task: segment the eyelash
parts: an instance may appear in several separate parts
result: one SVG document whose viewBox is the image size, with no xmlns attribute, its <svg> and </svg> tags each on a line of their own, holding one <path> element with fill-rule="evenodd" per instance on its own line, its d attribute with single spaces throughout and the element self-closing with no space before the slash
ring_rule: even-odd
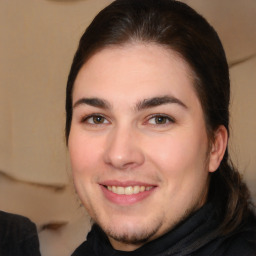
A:
<svg viewBox="0 0 256 256">
<path fill-rule="evenodd" d="M 163 114 L 155 114 L 153 115 L 152 115 L 148 118 L 147 118 L 146 122 L 150 124 L 148 125 L 157 126 L 164 126 L 168 125 L 172 123 L 175 123 L 175 119 L 167 115 Z M 156 124 L 158 123 L 152 124 L 151 124 L 148 122 L 152 119 L 155 119 L 156 121 L 156 118 L 164 118 L 162 119 L 166 120 L 166 122 L 162 124 Z"/>
<path fill-rule="evenodd" d="M 151 126 L 166 126 L 170 124 L 175 123 L 175 119 L 167 115 L 163 114 L 153 114 L 155 115 L 150 115 L 143 124 L 148 124 Z M 82 118 L 81 123 L 86 123 L 87 125 L 96 126 L 103 125 L 107 124 L 105 122 L 106 120 L 109 124 L 110 123 L 106 117 L 100 114 L 94 113 L 96 114 L 93 114 L 86 116 Z M 155 122 L 156 120 L 156 118 L 161 118 L 165 120 L 165 122 L 163 123 L 158 123 L 156 122 L 153 124 L 149 122 L 150 120 L 155 119 Z M 102 124 L 101 122 L 98 123 L 94 122 L 96 118 L 102 118 L 103 120 Z M 93 118 L 92 122 L 88 122 L 88 120 L 91 118 Z"/>
<path fill-rule="evenodd" d="M 93 114 L 86 116 L 82 118 L 81 123 L 85 123 L 89 125 L 95 126 L 96 125 L 102 125 L 106 124 L 104 122 L 107 121 L 107 118 L 100 114 L 94 113 L 96 114 Z M 93 123 L 95 122 L 91 123 L 87 121 L 91 118 L 101 118 L 105 120 L 102 122 L 104 123 Z"/>
</svg>

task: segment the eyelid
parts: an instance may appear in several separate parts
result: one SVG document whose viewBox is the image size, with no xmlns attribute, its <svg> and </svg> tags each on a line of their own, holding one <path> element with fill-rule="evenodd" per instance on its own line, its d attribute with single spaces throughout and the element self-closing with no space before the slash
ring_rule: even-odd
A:
<svg viewBox="0 0 256 256">
<path fill-rule="evenodd" d="M 101 125 L 105 125 L 107 123 L 100 123 L 102 124 L 98 123 L 100 124 L 85 122 L 91 118 L 96 117 L 101 117 L 105 119 L 105 121 L 106 119 L 108 123 L 110 123 L 109 118 L 108 118 L 102 114 L 98 113 L 94 113 L 92 114 L 86 115 L 81 118 L 81 123 L 86 123 L 88 125 L 97 126 Z"/>
<path fill-rule="evenodd" d="M 169 122 L 164 124 L 149 124 L 155 126 L 160 126 L 169 125 L 169 123 L 175 123 L 176 120 L 172 117 L 166 114 L 158 113 L 157 114 L 153 114 L 147 117 L 146 122 L 149 123 L 149 119 L 150 120 L 154 118 L 161 117 L 168 119 Z"/>
</svg>

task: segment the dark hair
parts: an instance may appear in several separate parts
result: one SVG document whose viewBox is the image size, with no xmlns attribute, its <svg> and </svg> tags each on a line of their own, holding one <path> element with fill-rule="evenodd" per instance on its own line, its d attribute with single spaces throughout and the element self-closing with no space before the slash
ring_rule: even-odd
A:
<svg viewBox="0 0 256 256">
<path fill-rule="evenodd" d="M 84 63 L 94 54 L 98 51 L 109 46 L 120 45 L 132 42 L 142 42 L 155 43 L 173 50 L 179 54 L 190 66 L 194 73 L 194 82 L 195 90 L 201 103 L 203 109 L 208 137 L 213 140 L 215 131 L 220 125 L 224 125 L 229 133 L 229 107 L 230 93 L 229 70 L 224 50 L 217 34 L 205 19 L 184 3 L 172 0 L 116 0 L 100 12 L 95 18 L 86 30 L 80 40 L 79 46 L 73 61 L 67 83 L 66 98 L 66 139 L 68 143 L 72 117 L 72 93 L 74 82 L 79 71 Z M 224 157 L 217 171 L 211 174 L 210 181 L 209 198 L 215 205 L 216 213 L 223 219 L 220 229 L 222 234 L 229 233 L 238 227 L 249 210 L 249 193 L 246 185 L 242 182 L 239 174 L 233 167 L 229 159 L 228 151 L 226 150 Z"/>
</svg>

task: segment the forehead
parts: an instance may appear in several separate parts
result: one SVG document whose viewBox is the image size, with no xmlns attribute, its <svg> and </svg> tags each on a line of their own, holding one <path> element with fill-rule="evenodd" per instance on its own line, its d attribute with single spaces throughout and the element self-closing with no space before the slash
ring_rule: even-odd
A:
<svg viewBox="0 0 256 256">
<path fill-rule="evenodd" d="M 109 97 L 114 101 L 120 101 L 129 99 L 129 101 L 138 100 L 140 96 L 147 98 L 157 95 L 171 95 L 178 98 L 190 97 L 192 93 L 195 97 L 193 82 L 193 72 L 187 63 L 174 51 L 155 44 L 129 44 L 117 47 L 118 46 L 105 48 L 92 56 L 82 67 L 78 74 L 74 84 L 73 96 L 73 100 L 77 100 L 82 95 L 88 97 L 98 97 L 102 98 Z"/>
</svg>

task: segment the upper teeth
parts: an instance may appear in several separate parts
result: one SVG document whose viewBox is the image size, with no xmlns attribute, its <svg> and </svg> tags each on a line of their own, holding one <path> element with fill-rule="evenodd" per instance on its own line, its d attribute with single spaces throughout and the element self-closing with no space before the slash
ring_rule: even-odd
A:
<svg viewBox="0 0 256 256">
<path fill-rule="evenodd" d="M 126 187 L 114 186 L 107 186 L 107 189 L 113 192 L 114 193 L 122 195 L 121 194 L 129 195 L 136 194 L 142 192 L 146 190 L 147 191 L 153 188 L 152 187 L 152 186 L 147 187 L 143 186 L 130 186 Z"/>
</svg>

